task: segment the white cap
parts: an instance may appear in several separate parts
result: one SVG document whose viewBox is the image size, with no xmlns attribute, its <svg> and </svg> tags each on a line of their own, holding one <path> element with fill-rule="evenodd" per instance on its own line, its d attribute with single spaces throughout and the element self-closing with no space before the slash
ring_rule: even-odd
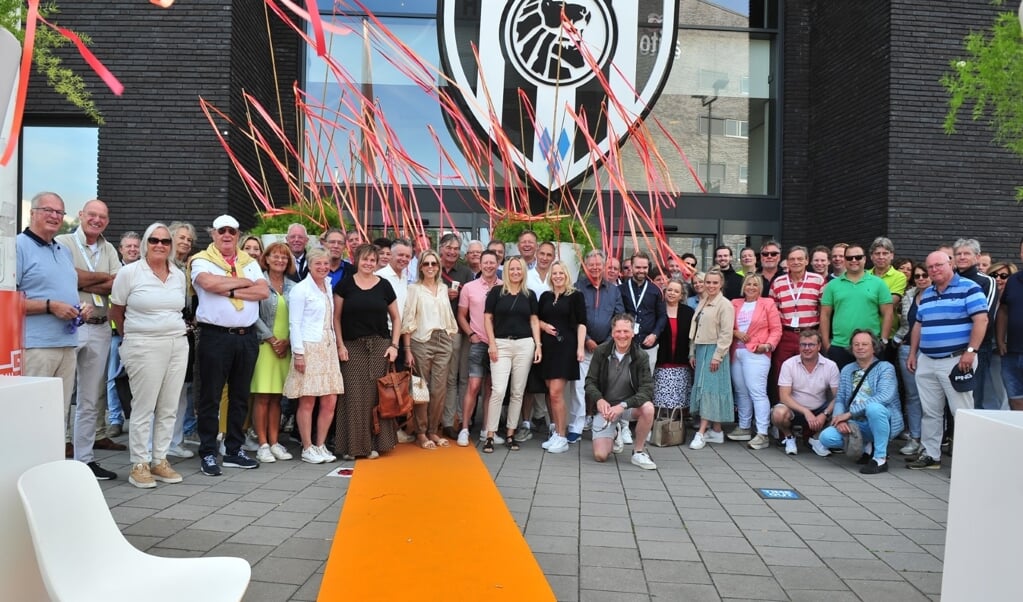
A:
<svg viewBox="0 0 1023 602">
<path fill-rule="evenodd" d="M 237 229 L 239 228 L 239 224 L 237 220 L 231 216 L 226 214 L 220 216 L 215 219 L 212 226 L 214 229 L 218 229 L 222 227 L 231 227 Z"/>
</svg>

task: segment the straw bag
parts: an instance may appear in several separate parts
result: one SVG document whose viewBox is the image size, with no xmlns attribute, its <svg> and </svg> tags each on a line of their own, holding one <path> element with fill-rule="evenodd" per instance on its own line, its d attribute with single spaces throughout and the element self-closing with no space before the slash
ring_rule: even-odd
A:
<svg viewBox="0 0 1023 602">
<path fill-rule="evenodd" d="M 412 410 L 413 401 L 410 386 L 411 373 L 407 371 L 397 371 L 393 362 L 388 365 L 388 372 L 383 376 L 377 379 L 378 401 L 378 414 L 381 419 L 390 419 L 408 415 Z"/>
<path fill-rule="evenodd" d="M 681 445 L 684 440 L 685 434 L 685 427 L 680 409 L 657 408 L 657 411 L 653 425 L 650 444 L 660 447 L 676 446 Z"/>
</svg>

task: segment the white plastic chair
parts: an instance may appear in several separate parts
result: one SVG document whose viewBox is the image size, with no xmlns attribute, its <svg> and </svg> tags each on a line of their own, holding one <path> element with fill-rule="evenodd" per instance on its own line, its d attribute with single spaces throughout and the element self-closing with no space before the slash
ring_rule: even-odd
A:
<svg viewBox="0 0 1023 602">
<path fill-rule="evenodd" d="M 40 465 L 28 470 L 19 478 L 18 487 L 45 586 L 52 600 L 63 602 L 94 601 L 98 602 L 131 601 L 203 602 L 240 601 L 246 590 L 251 576 L 251 568 L 245 559 L 225 557 L 199 558 L 166 558 L 149 555 L 138 550 L 123 537 L 114 521 L 95 477 L 83 462 L 61 460 Z"/>
</svg>

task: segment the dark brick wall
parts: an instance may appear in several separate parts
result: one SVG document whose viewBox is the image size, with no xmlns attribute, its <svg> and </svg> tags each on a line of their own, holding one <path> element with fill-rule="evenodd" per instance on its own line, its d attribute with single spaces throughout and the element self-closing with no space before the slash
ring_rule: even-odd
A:
<svg viewBox="0 0 1023 602">
<path fill-rule="evenodd" d="M 964 236 L 976 238 L 996 258 L 1018 261 L 1021 211 L 1014 198 L 1014 186 L 1023 183 L 1020 160 L 991 143 L 992 134 L 984 122 L 971 122 L 969 106 L 961 115 L 957 133 L 948 137 L 941 127 L 947 108 L 947 95 L 938 81 L 953 60 L 963 55 L 963 37 L 971 31 L 988 30 L 999 9 L 985 0 L 945 0 L 923 3 L 906 0 L 892 1 L 890 175 L 888 184 L 889 228 L 898 251 L 922 259 L 939 244 Z M 1000 10 L 1016 10 L 1007 5 Z"/>
<path fill-rule="evenodd" d="M 812 99 L 809 86 L 812 19 L 812 0 L 792 0 L 785 3 L 781 52 L 784 85 L 781 90 L 782 145 L 784 149 L 780 162 L 782 172 L 780 192 L 783 200 L 782 209 L 781 240 L 786 246 L 805 242 L 813 213 L 811 199 L 812 173 L 808 168 L 810 160 L 809 149 L 811 103 Z"/>
</svg>

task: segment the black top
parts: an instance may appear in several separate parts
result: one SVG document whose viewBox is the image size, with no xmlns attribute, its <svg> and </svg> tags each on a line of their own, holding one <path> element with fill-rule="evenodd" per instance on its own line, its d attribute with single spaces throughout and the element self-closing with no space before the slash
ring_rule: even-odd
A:
<svg viewBox="0 0 1023 602">
<path fill-rule="evenodd" d="M 672 353 L 672 334 L 669 317 L 669 323 L 662 331 L 658 341 L 658 349 L 656 361 L 656 365 L 673 364 L 689 364 L 689 348 L 690 342 L 689 337 L 690 327 L 695 311 L 685 303 L 680 303 L 677 310 L 677 330 L 674 342 L 674 353 Z"/>
<path fill-rule="evenodd" d="M 542 293 L 538 302 L 539 310 L 538 315 L 541 321 L 553 325 L 557 332 L 555 337 L 541 330 L 541 338 L 544 352 L 542 357 L 541 370 L 544 379 L 555 379 L 578 380 L 580 376 L 576 352 L 578 345 L 578 325 L 586 325 L 587 319 L 585 302 L 581 293 L 577 291 L 570 295 L 557 297 L 552 290 Z"/>
<path fill-rule="evenodd" d="M 333 294 L 343 299 L 340 322 L 341 321 L 342 339 L 348 341 L 368 336 L 376 336 L 387 338 L 391 336 L 388 326 L 388 306 L 397 299 L 391 283 L 382 278 L 369 290 L 363 290 L 356 283 L 354 278 L 344 278 L 333 290 Z"/>
<path fill-rule="evenodd" d="M 530 317 L 538 314 L 538 304 L 535 294 L 527 289 L 518 295 L 502 294 L 503 286 L 496 286 L 488 292 L 485 304 L 485 313 L 493 316 L 494 334 L 496 338 L 524 338 L 532 336 Z"/>
</svg>

